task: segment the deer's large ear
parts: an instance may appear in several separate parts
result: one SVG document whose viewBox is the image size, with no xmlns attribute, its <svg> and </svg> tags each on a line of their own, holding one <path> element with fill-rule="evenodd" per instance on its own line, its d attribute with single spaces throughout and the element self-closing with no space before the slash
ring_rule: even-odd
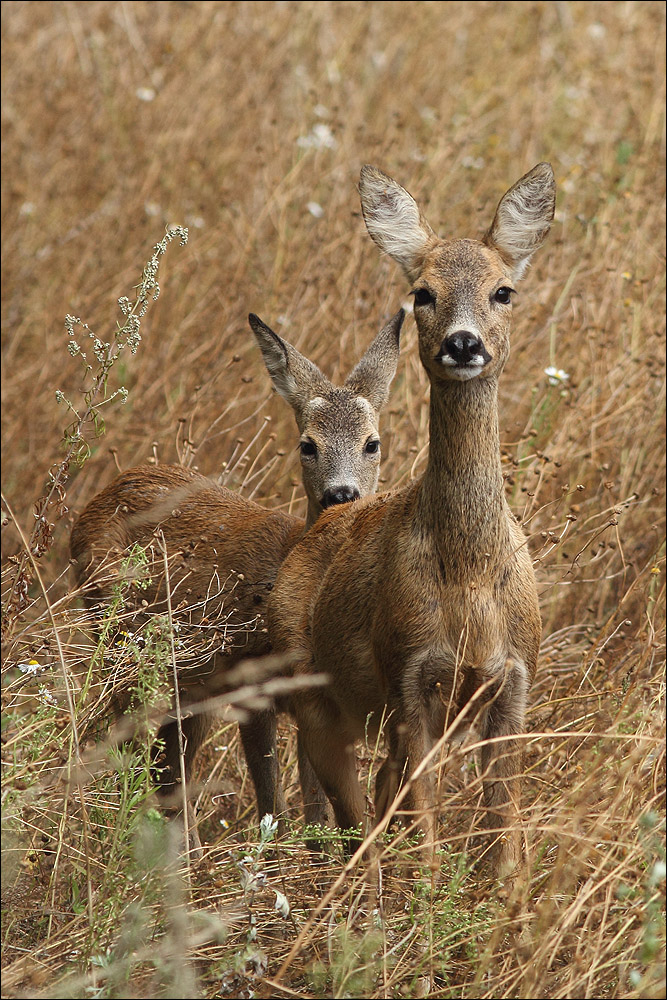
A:
<svg viewBox="0 0 667 1000">
<path fill-rule="evenodd" d="M 422 268 L 427 252 L 437 243 L 437 237 L 421 213 L 417 204 L 410 194 L 394 180 L 377 168 L 366 164 L 361 171 L 359 188 L 363 217 L 369 234 L 378 247 L 400 265 L 410 282 L 414 281 Z"/>
<path fill-rule="evenodd" d="M 513 270 L 514 279 L 521 279 L 533 253 L 545 242 L 554 216 L 556 190 L 553 169 L 549 163 L 543 162 L 538 164 L 511 187 L 500 201 L 492 224 L 484 239 L 486 244 L 497 249 Z"/>
<path fill-rule="evenodd" d="M 267 370 L 276 390 L 290 405 L 294 410 L 298 421 L 306 404 L 314 397 L 326 393 L 330 387 L 330 383 L 316 366 L 291 345 L 273 331 L 254 314 L 250 314 L 248 320 L 262 354 Z"/>
<path fill-rule="evenodd" d="M 366 352 L 345 381 L 344 385 L 358 396 L 366 398 L 378 414 L 388 399 L 390 386 L 396 371 L 400 348 L 400 334 L 405 314 L 401 308 L 377 335 Z"/>
</svg>

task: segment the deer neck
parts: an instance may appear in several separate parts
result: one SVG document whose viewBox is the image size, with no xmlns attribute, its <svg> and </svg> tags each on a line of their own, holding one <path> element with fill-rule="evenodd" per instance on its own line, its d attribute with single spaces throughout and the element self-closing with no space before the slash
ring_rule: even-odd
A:
<svg viewBox="0 0 667 1000">
<path fill-rule="evenodd" d="M 506 555 L 509 537 L 500 454 L 497 405 L 497 379 L 477 378 L 466 382 L 439 382 L 431 386 L 430 409 L 430 442 L 428 463 L 421 485 L 418 512 L 422 529 L 434 541 L 447 579 L 468 583 L 471 577 L 479 581 L 490 577 Z"/>
</svg>

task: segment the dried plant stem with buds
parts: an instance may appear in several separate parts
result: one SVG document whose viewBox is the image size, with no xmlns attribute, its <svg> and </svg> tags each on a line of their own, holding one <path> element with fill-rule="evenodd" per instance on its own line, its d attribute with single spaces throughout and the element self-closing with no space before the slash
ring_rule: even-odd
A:
<svg viewBox="0 0 667 1000">
<path fill-rule="evenodd" d="M 100 408 L 118 398 L 124 403 L 127 399 L 127 391 L 123 386 L 108 395 L 108 378 L 113 367 L 126 349 L 136 354 L 141 337 L 139 332 L 142 320 L 152 300 L 156 301 L 161 290 L 157 278 L 160 258 L 174 238 L 178 238 L 182 246 L 187 243 L 188 230 L 179 226 L 171 228 L 154 248 L 153 255 L 144 267 L 133 304 L 126 296 L 117 300 L 124 319 L 108 342 L 101 341 L 81 319 L 68 315 L 66 321 L 69 353 L 74 357 L 79 357 L 84 367 L 84 379 L 91 384 L 83 390 L 83 407 L 77 408 L 60 390 L 56 390 L 56 399 L 67 406 L 74 418 L 64 431 L 65 456 L 49 469 L 45 493 L 34 505 L 35 524 L 15 565 L 10 591 L 6 599 L 6 614 L 3 618 L 3 634 L 9 638 L 19 616 L 27 605 L 30 579 L 28 565 L 35 563 L 30 557 L 41 558 L 51 547 L 54 525 L 48 518 L 61 519 L 66 513 L 66 486 L 72 462 L 82 465 L 90 455 L 90 446 L 86 435 L 90 426 L 97 437 L 105 430 Z M 76 327 L 80 327 L 91 341 L 95 364 L 76 339 Z"/>
</svg>

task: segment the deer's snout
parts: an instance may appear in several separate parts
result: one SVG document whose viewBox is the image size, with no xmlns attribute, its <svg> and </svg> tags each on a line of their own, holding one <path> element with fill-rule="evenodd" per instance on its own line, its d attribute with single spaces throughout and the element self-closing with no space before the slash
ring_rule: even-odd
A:
<svg viewBox="0 0 667 1000">
<path fill-rule="evenodd" d="M 354 501 L 360 498 L 360 491 L 355 487 L 344 486 L 336 489 L 327 489 L 322 496 L 321 503 L 323 508 L 326 509 L 333 505 L 342 504 Z"/>
<path fill-rule="evenodd" d="M 460 366 L 473 365 L 483 366 L 492 359 L 485 348 L 482 340 L 477 334 L 467 331 L 456 331 L 445 338 L 437 357 L 443 364 Z"/>
</svg>

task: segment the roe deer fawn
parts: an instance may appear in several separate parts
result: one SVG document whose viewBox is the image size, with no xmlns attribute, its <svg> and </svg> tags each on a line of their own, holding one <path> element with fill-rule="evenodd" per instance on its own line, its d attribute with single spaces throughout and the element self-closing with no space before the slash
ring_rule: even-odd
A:
<svg viewBox="0 0 667 1000">
<path fill-rule="evenodd" d="M 517 826 L 520 762 L 518 734 L 522 731 L 527 693 L 535 671 L 541 628 L 535 578 L 525 536 L 506 503 L 501 466 L 497 409 L 498 380 L 508 357 L 513 285 L 549 232 L 555 205 L 555 182 L 550 164 L 540 163 L 517 182 L 501 199 L 491 226 L 482 241 L 438 239 L 408 192 L 380 170 L 365 165 L 360 180 L 361 203 L 367 230 L 378 247 L 399 263 L 411 284 L 421 361 L 430 381 L 430 448 L 425 474 L 405 487 L 325 514 L 284 561 L 268 604 L 267 621 L 274 651 L 293 651 L 294 674 L 329 674 L 329 686 L 295 693 L 292 704 L 304 748 L 343 828 L 355 827 L 363 820 L 365 799 L 356 776 L 354 742 L 385 723 L 389 755 L 378 773 L 375 795 L 376 823 L 384 815 L 403 782 L 412 777 L 405 802 L 418 816 L 430 852 L 436 844 L 435 781 L 419 764 L 455 719 L 458 734 L 481 709 L 483 784 L 487 823 L 507 831 L 494 848 L 497 873 L 508 874 L 521 860 L 521 839 Z"/>
<path fill-rule="evenodd" d="M 215 625 L 224 615 L 226 642 L 216 642 L 202 664 L 180 671 L 179 688 L 182 705 L 201 704 L 223 690 L 231 667 L 243 658 L 262 656 L 270 651 L 267 633 L 256 624 L 281 563 L 290 549 L 325 508 L 357 499 L 376 490 L 380 465 L 379 413 L 386 401 L 398 361 L 400 332 L 404 314 L 401 309 L 384 327 L 341 387 L 334 387 L 318 368 L 251 313 L 249 321 L 275 388 L 293 408 L 300 433 L 302 476 L 308 500 L 307 522 L 282 512 L 267 510 L 195 472 L 179 466 L 138 467 L 124 472 L 89 502 L 72 530 L 70 548 L 78 581 L 90 606 L 108 599 L 121 574 L 120 557 L 132 543 L 149 544 L 160 528 L 170 557 L 176 557 L 169 578 L 176 618 L 215 633 Z M 275 710 L 255 711 L 239 730 L 256 794 L 259 816 L 286 811 L 277 769 Z M 164 722 L 157 736 L 164 743 L 158 789 L 164 805 L 172 805 L 180 812 L 179 728 L 173 715 Z M 186 777 L 213 717 L 204 704 L 182 720 Z M 326 801 L 299 746 L 300 775 L 307 816 L 311 822 L 323 822 Z M 153 558 L 151 584 L 138 595 L 148 606 L 134 617 L 139 622 L 165 609 L 165 565 Z M 190 844 L 197 851 L 200 845 L 194 824 L 190 821 Z M 232 594 L 224 585 L 233 573 L 237 579 Z"/>
</svg>

